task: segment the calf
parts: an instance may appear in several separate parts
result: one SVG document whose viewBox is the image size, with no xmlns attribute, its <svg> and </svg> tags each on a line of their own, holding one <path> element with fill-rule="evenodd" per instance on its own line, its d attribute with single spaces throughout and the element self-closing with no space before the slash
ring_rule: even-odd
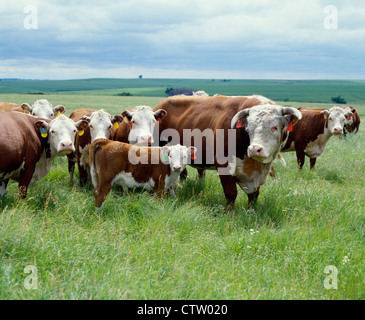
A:
<svg viewBox="0 0 365 320">
<path fill-rule="evenodd" d="M 18 194 L 19 198 L 25 198 L 27 194 L 27 189 L 30 184 L 42 178 L 49 172 L 52 161 L 54 157 L 68 154 L 75 151 L 74 142 L 75 136 L 78 130 L 84 130 L 88 124 L 84 119 L 75 124 L 72 120 L 62 115 L 53 120 L 39 118 L 16 112 L 0 111 L 0 197 L 4 196 L 9 179 L 15 180 L 19 182 Z"/>
<path fill-rule="evenodd" d="M 281 152 L 295 151 L 296 153 L 299 169 L 302 169 L 305 161 L 305 156 L 310 157 L 310 169 L 314 169 L 317 157 L 323 153 L 326 144 L 332 135 L 339 135 L 343 134 L 344 125 L 347 119 L 353 115 L 350 108 L 345 109 L 337 107 L 334 107 L 328 110 L 317 108 L 299 108 L 299 109 L 303 116 L 301 121 L 296 125 L 290 133 L 286 144 L 282 147 Z"/>
<path fill-rule="evenodd" d="M 86 184 L 90 177 L 89 152 L 90 144 L 96 139 L 104 138 L 109 139 L 113 139 L 117 128 L 122 121 L 122 116 L 116 115 L 113 117 L 103 110 L 96 110 L 83 108 L 75 111 L 70 114 L 70 118 L 75 121 L 80 120 L 84 120 L 88 121 L 89 125 L 82 136 L 76 136 L 75 146 L 76 148 L 76 152 L 68 157 L 68 166 L 71 184 L 73 180 L 75 161 L 78 163 L 79 179 L 81 185 Z"/>
<path fill-rule="evenodd" d="M 270 171 L 273 162 L 287 138 L 287 129 L 303 116 L 296 108 L 281 107 L 265 97 L 255 95 L 246 97 L 241 96 L 233 97 L 218 95 L 213 97 L 191 96 L 175 96 L 164 99 L 154 110 L 164 109 L 168 114 L 159 127 L 162 142 L 167 141 L 198 147 L 197 158 L 190 164 L 201 171 L 208 169 L 217 169 L 221 181 L 228 206 L 233 209 L 235 200 L 237 196 L 237 183 L 248 196 L 249 205 L 258 198 L 260 186 L 264 184 Z M 172 131 L 176 139 L 171 135 Z"/>
<path fill-rule="evenodd" d="M 164 197 L 165 191 L 168 190 L 174 195 L 173 186 L 187 163 L 190 155 L 193 159 L 197 148 L 191 147 L 187 148 L 180 145 L 159 147 L 135 146 L 130 144 L 103 139 L 99 139 L 91 144 L 90 151 L 91 176 L 94 189 L 95 202 L 97 207 L 103 206 L 106 197 L 112 188 L 112 184 L 116 183 L 120 185 L 125 189 L 141 187 L 156 192 L 160 197 Z M 146 161 L 138 161 L 143 158 Z"/>
</svg>

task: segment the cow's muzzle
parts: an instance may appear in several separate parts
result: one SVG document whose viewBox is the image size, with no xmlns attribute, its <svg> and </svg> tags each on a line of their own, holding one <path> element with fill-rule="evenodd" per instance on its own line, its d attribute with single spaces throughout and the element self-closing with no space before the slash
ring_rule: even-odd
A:
<svg viewBox="0 0 365 320">
<path fill-rule="evenodd" d="M 70 141 L 64 141 L 60 143 L 58 150 L 58 152 L 64 155 L 70 154 L 71 153 L 75 151 L 75 149 L 74 144 Z"/>
<path fill-rule="evenodd" d="M 267 159 L 267 155 L 265 154 L 264 149 L 262 146 L 258 145 L 250 145 L 248 148 L 248 157 L 252 158 L 255 160 L 262 162 Z"/>
</svg>

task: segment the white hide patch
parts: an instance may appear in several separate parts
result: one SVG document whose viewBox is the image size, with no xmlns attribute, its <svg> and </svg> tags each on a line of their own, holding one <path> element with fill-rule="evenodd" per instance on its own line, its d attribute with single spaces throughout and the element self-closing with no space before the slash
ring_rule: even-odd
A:
<svg viewBox="0 0 365 320">
<path fill-rule="evenodd" d="M 35 170 L 30 183 L 31 184 L 47 175 L 50 170 L 52 162 L 52 159 L 50 158 L 47 159 L 46 156 L 46 151 L 44 151 L 36 165 Z"/>
<path fill-rule="evenodd" d="M 89 168 L 89 153 L 90 145 L 92 144 L 87 144 L 83 149 L 80 145 L 79 147 L 80 157 L 80 165 L 84 167 L 85 170 L 88 166 Z"/>
<path fill-rule="evenodd" d="M 150 178 L 148 182 L 144 183 L 137 183 L 133 177 L 131 172 L 128 172 L 122 171 L 113 179 L 111 184 L 113 185 L 115 183 L 127 189 L 139 188 L 143 188 L 147 190 L 152 190 L 155 184 L 152 178 Z"/>
<path fill-rule="evenodd" d="M 309 143 L 304 151 L 305 155 L 306 155 L 310 158 L 315 158 L 321 155 L 323 152 L 325 148 L 326 144 L 331 136 L 331 134 L 327 128 L 325 128 L 325 130 L 324 134 L 322 134 L 318 135 L 317 139 Z"/>
<path fill-rule="evenodd" d="M 0 173 L 0 181 L 1 179 L 0 186 L 0 198 L 4 196 L 6 192 L 6 189 L 4 180 L 12 179 L 17 180 L 19 180 L 20 176 L 20 172 L 24 169 L 25 162 L 23 161 L 20 167 L 17 169 L 9 173 Z"/>
</svg>

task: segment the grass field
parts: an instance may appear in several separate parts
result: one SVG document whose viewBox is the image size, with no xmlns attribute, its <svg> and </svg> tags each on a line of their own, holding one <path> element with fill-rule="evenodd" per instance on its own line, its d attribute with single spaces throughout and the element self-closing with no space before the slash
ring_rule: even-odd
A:
<svg viewBox="0 0 365 320">
<path fill-rule="evenodd" d="M 27 200 L 17 201 L 17 183 L 11 182 L 4 198 L 0 199 L 0 299 L 365 299 L 365 130 L 363 124 L 358 134 L 350 135 L 347 139 L 331 138 L 323 155 L 318 158 L 315 172 L 310 172 L 308 158 L 302 172 L 297 172 L 295 153 L 285 153 L 286 168 L 275 162 L 278 179 L 277 184 L 269 177 L 253 210 L 247 211 L 247 196 L 240 190 L 234 215 L 225 211 L 225 199 L 217 173 L 213 171 L 207 173 L 205 183 L 198 181 L 196 171 L 190 167 L 188 180 L 176 187 L 177 200 L 167 197 L 163 202 L 147 192 L 136 191 L 125 195 L 116 186 L 109 195 L 102 211 L 95 209 L 91 186 L 82 188 L 77 184 L 69 185 L 66 158 L 58 158 L 47 176 L 30 187 Z M 64 104 L 68 112 L 80 107 L 104 108 L 111 113 L 117 113 L 126 108 L 141 104 L 155 106 L 162 98 L 79 95 L 48 95 L 40 97 L 49 99 L 53 104 Z M 27 275 L 23 269 L 29 265 L 36 266 L 38 271 L 38 290 L 26 290 L 24 285 Z M 330 264 L 338 269 L 338 289 L 325 289 L 324 284 L 327 275 L 324 270 Z M 32 95 L 1 95 L 0 101 L 31 102 L 39 97 Z M 357 108 L 361 117 L 365 118 L 365 106 L 358 104 Z M 291 106 L 319 104 L 282 102 Z"/>
</svg>

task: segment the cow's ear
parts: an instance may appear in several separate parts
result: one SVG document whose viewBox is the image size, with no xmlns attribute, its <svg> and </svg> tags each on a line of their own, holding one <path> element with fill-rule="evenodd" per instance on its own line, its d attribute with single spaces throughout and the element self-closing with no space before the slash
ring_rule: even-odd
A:
<svg viewBox="0 0 365 320">
<path fill-rule="evenodd" d="M 193 146 L 192 146 L 188 148 L 188 154 L 190 154 L 191 158 L 191 160 L 195 160 L 197 157 L 196 158 L 197 148 Z"/>
<path fill-rule="evenodd" d="M 121 113 L 121 114 L 123 118 L 124 121 L 129 124 L 131 123 L 133 115 L 133 113 L 127 110 L 126 110 Z"/>
<path fill-rule="evenodd" d="M 161 123 L 161 120 L 166 116 L 167 112 L 163 109 L 158 109 L 160 110 L 157 110 L 154 114 L 155 119 L 160 123 Z"/>
<path fill-rule="evenodd" d="M 59 115 L 64 113 L 65 111 L 65 107 L 62 105 L 57 105 L 57 106 L 53 108 L 53 111 L 55 115 L 55 117 L 58 117 Z"/>
<path fill-rule="evenodd" d="M 236 114 L 232 119 L 231 122 L 231 127 L 232 129 L 239 128 L 244 128 L 247 124 L 247 116 L 249 115 L 250 109 L 245 109 L 237 113 Z"/>
<path fill-rule="evenodd" d="M 329 111 L 328 110 L 325 110 L 321 111 L 321 113 L 323 116 L 326 121 L 329 115 Z"/>
<path fill-rule="evenodd" d="M 282 113 L 284 117 L 284 127 L 288 128 L 286 130 L 290 132 L 291 131 L 293 130 L 292 127 L 294 125 L 300 120 L 302 119 L 302 113 L 298 109 L 290 107 L 283 107 L 282 109 Z"/>
<path fill-rule="evenodd" d="M 84 130 L 89 126 L 89 122 L 86 120 L 79 120 L 79 121 L 75 123 L 75 125 L 78 131 L 79 136 L 82 136 L 84 134 Z"/>
<path fill-rule="evenodd" d="M 21 109 L 22 108 L 24 113 L 27 113 L 32 114 L 32 108 L 28 103 L 24 103 L 21 105 Z"/>
<path fill-rule="evenodd" d="M 170 147 L 166 146 L 162 146 L 164 147 L 161 147 L 160 151 L 161 161 L 164 162 L 168 161 L 168 156 L 170 151 Z"/>
<path fill-rule="evenodd" d="M 111 121 L 115 130 L 117 130 L 119 128 L 119 124 L 123 121 L 123 117 L 120 115 L 114 115 L 116 116 L 112 117 Z"/>
<path fill-rule="evenodd" d="M 35 127 L 36 131 L 40 133 L 40 134 L 43 138 L 47 138 L 49 129 L 49 125 L 46 121 L 42 120 L 39 120 L 35 122 Z"/>
<path fill-rule="evenodd" d="M 83 116 L 78 120 L 84 120 L 90 122 L 90 120 L 91 118 L 85 115 Z"/>
</svg>

